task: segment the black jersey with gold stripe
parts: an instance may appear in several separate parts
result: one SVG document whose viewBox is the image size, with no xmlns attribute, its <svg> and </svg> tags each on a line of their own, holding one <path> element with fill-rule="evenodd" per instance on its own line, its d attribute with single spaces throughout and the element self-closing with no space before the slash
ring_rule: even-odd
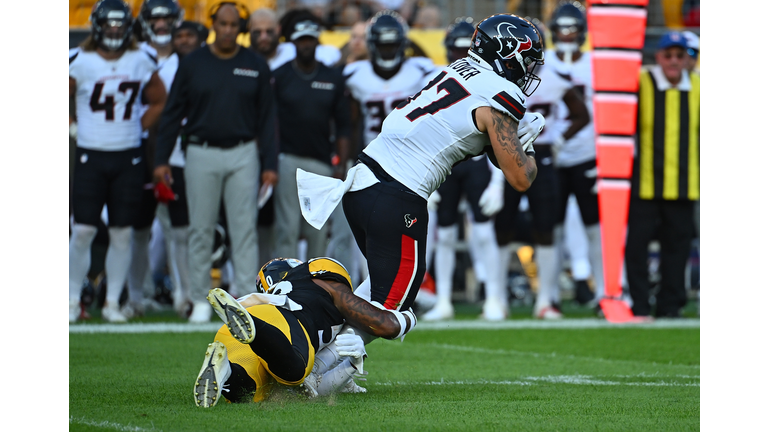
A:
<svg viewBox="0 0 768 432">
<path fill-rule="evenodd" d="M 339 282 L 348 286 L 352 289 L 350 276 L 344 266 L 332 258 L 323 257 L 312 259 L 290 270 L 283 280 L 291 282 L 292 290 L 286 294 L 292 300 L 301 305 L 304 309 L 293 312 L 305 328 L 316 351 L 322 348 L 333 340 L 344 323 L 343 317 L 334 305 L 331 295 L 311 280 L 316 279 Z"/>
</svg>

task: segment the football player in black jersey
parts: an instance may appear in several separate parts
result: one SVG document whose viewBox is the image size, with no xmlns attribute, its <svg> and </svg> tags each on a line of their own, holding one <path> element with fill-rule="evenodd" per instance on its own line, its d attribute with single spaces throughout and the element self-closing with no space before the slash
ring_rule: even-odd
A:
<svg viewBox="0 0 768 432">
<path fill-rule="evenodd" d="M 208 347 L 203 365 L 195 383 L 194 392 L 196 405 L 204 407 L 214 406 L 222 395 L 231 402 L 260 401 L 267 397 L 274 383 L 295 387 L 302 384 L 310 395 L 323 395 L 348 385 L 354 373 L 363 373 L 362 362 L 365 352 L 362 339 L 355 334 L 339 333 L 345 321 L 364 329 L 372 335 L 391 339 L 400 336 L 399 314 L 408 317 L 410 323 L 415 325 L 415 318 L 408 312 L 382 311 L 353 293 L 349 274 L 338 261 L 325 257 L 312 259 L 305 263 L 295 259 L 278 258 L 267 263 L 260 269 L 256 292 L 236 300 L 220 288 L 211 290 L 207 298 L 216 312 L 226 324 L 216 334 L 215 341 Z M 333 364 L 327 364 L 321 379 L 309 376 L 315 364 L 317 351 L 333 343 L 338 354 Z"/>
</svg>

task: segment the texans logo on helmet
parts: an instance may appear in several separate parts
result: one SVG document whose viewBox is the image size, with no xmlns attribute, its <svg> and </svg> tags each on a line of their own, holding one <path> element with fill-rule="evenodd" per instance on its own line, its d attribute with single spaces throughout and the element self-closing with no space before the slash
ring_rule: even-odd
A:
<svg viewBox="0 0 768 432">
<path fill-rule="evenodd" d="M 503 35 L 508 34 L 511 38 L 511 40 L 507 40 L 506 45 L 500 36 L 497 39 L 501 47 L 497 51 L 501 58 L 506 59 L 510 59 L 514 57 L 515 53 L 521 53 L 532 48 L 533 44 L 532 40 L 526 35 L 526 41 L 522 42 L 517 40 L 511 29 L 516 28 L 515 26 L 509 23 L 501 23 L 497 28 L 498 35 Z"/>
</svg>

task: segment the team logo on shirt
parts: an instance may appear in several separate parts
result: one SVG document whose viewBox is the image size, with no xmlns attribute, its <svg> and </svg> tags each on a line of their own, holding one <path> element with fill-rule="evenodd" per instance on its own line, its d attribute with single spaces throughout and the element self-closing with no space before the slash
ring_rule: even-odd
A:
<svg viewBox="0 0 768 432">
<path fill-rule="evenodd" d="M 405 214 L 404 217 L 406 227 L 409 228 L 413 226 L 417 221 L 417 218 L 412 218 L 410 214 Z"/>
<path fill-rule="evenodd" d="M 315 81 L 311 83 L 311 88 L 313 89 L 328 90 L 332 90 L 334 89 L 334 85 L 333 83 L 325 82 L 321 82 Z"/>
<path fill-rule="evenodd" d="M 234 75 L 244 76 L 253 78 L 257 78 L 259 74 L 259 72 L 255 70 L 243 68 L 236 68 L 232 71 Z"/>
</svg>

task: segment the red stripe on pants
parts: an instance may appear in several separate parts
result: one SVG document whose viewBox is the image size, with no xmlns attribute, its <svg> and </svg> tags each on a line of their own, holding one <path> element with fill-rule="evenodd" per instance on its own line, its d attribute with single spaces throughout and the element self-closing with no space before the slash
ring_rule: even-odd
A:
<svg viewBox="0 0 768 432">
<path fill-rule="evenodd" d="M 401 240 L 401 255 L 399 269 L 396 277 L 383 306 L 387 309 L 392 310 L 397 310 L 405 294 L 408 290 L 414 274 L 416 270 L 416 259 L 415 240 L 403 234 Z"/>
</svg>

